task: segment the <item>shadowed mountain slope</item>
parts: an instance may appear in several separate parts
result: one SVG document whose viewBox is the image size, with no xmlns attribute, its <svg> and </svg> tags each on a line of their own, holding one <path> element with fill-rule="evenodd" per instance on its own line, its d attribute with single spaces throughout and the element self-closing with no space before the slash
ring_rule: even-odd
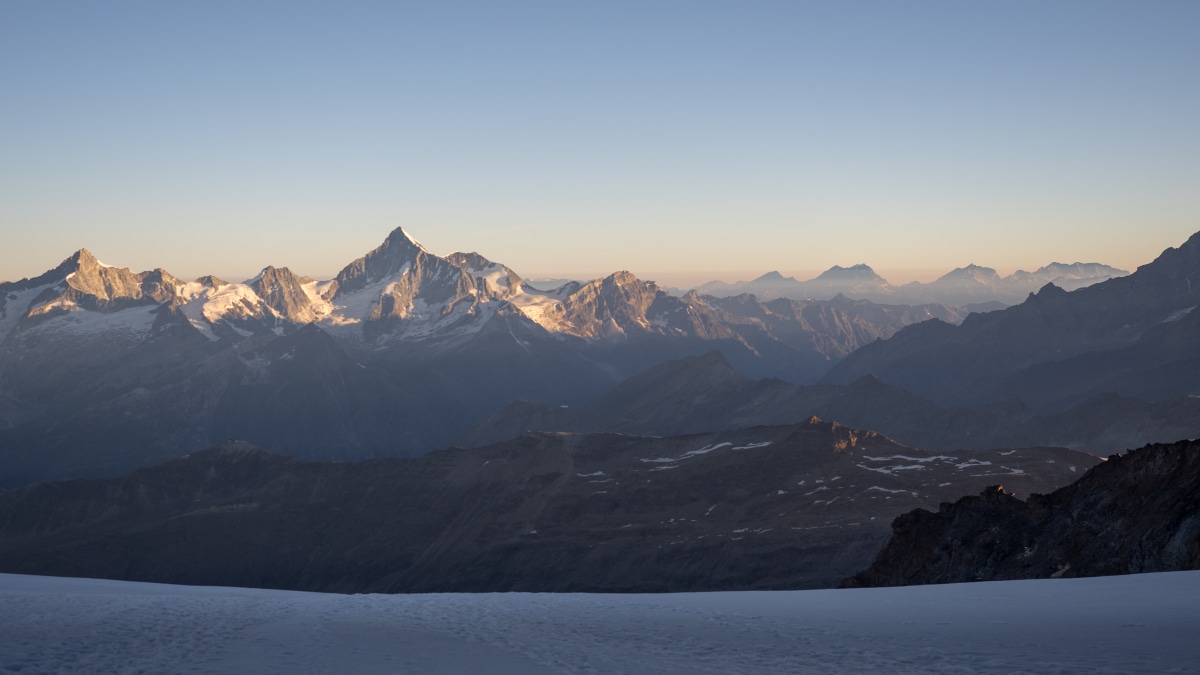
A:
<svg viewBox="0 0 1200 675">
<path fill-rule="evenodd" d="M 0 285 L 0 488 L 51 479 L 110 476 L 209 446 L 233 435 L 269 450 L 308 459 L 356 459 L 418 455 L 448 445 L 508 400 L 537 398 L 574 406 L 599 396 L 627 377 L 666 361 L 717 350 L 742 373 L 797 382 L 813 382 L 849 352 L 912 323 L 934 318 L 957 323 L 966 313 L 946 306 L 885 306 L 853 301 L 763 303 L 750 296 L 719 300 L 691 294 L 679 298 L 627 272 L 544 291 L 529 285 L 511 269 L 475 253 L 432 254 L 400 227 L 376 248 L 344 267 L 334 279 L 317 281 L 273 265 L 241 284 L 208 276 L 185 282 L 162 270 L 136 272 L 102 263 L 84 249 L 39 277 Z M 670 432 L 701 430 L 683 423 Z"/>
<path fill-rule="evenodd" d="M 1191 311 L 1200 305 L 1200 237 L 1198 233 L 1178 248 L 1167 249 L 1158 258 L 1130 275 L 1071 292 L 1047 285 L 1020 305 L 1001 311 L 970 315 L 959 327 L 933 321 L 903 329 L 890 338 L 865 346 L 834 367 L 821 381 L 830 384 L 848 384 L 868 373 L 939 403 L 973 406 L 1017 398 L 1041 413 L 1056 412 L 1101 394 L 1115 394 L 1148 400 L 1160 400 L 1200 394 L 1200 313 Z"/>
<path fill-rule="evenodd" d="M 510 439 L 529 431 L 607 432 L 664 435 L 793 423 L 814 415 L 826 419 L 838 419 L 856 427 L 875 429 L 907 445 L 942 450 L 1049 445 L 1075 448 L 1101 455 L 1148 443 L 1200 435 L 1200 398 L 1182 397 L 1155 402 L 1109 394 L 1096 396 L 1059 413 L 1040 414 L 1014 399 L 975 408 L 944 406 L 868 375 L 848 385 L 797 386 L 775 379 L 753 380 L 738 374 L 719 352 L 668 362 L 629 378 L 604 395 L 578 406 L 526 400 L 514 401 L 495 411 L 457 442 L 473 446 Z"/>
<path fill-rule="evenodd" d="M 1096 465 L 1074 483 L 1049 494 L 1031 494 L 1024 502 L 998 485 L 987 488 L 981 495 L 942 504 L 937 512 L 918 509 L 895 519 L 893 536 L 870 568 L 843 582 L 847 586 L 882 586 L 1037 578 L 1074 577 L 1200 569 L 1200 442 L 1183 441 L 1169 445 L 1150 445 Z"/>
<path fill-rule="evenodd" d="M 899 513 L 980 489 L 1002 477 L 1032 490 L 1052 490 L 1097 460 L 1081 452 L 1050 448 L 941 454 L 905 447 L 878 434 L 814 420 L 798 425 L 662 438 L 610 435 L 536 434 L 480 449 L 447 449 L 418 458 L 346 463 L 306 463 L 261 452 L 243 443 L 230 443 L 115 479 L 39 484 L 0 493 L 0 571 L 184 583 L 356 592 L 491 591 L 673 591 L 826 587 L 867 564 L 887 536 L 887 523 Z"/>
</svg>

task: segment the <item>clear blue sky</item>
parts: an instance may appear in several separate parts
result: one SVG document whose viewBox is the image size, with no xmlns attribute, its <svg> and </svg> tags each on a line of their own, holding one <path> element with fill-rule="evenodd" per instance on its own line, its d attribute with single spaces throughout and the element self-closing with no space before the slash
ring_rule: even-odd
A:
<svg viewBox="0 0 1200 675">
<path fill-rule="evenodd" d="M 664 281 L 802 271 L 866 262 L 881 271 L 945 270 L 971 262 L 1009 271 L 1057 261 L 1096 260 L 1132 269 L 1200 228 L 1200 2 L 568 2 L 67 2 L 6 0 L 0 4 L 0 280 L 38 274 L 83 246 L 108 263 L 140 269 L 160 266 L 184 278 L 209 272 L 239 280 L 267 263 L 326 278 L 402 224 L 435 253 L 474 249 L 527 275 L 598 275 L 621 269 Z"/>
</svg>

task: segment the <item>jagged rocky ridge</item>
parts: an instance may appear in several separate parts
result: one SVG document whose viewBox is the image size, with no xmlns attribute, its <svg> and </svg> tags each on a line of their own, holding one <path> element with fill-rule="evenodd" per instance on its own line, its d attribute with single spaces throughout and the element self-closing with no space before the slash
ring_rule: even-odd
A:
<svg viewBox="0 0 1200 675">
<path fill-rule="evenodd" d="M 309 460 L 415 455 L 452 443 L 514 399 L 549 402 L 501 412 L 554 420 L 581 412 L 600 416 L 558 428 L 653 433 L 677 433 L 798 420 L 815 413 L 884 431 L 912 445 L 943 448 L 1056 444 L 1100 452 L 1196 433 L 1200 411 L 1190 388 L 1197 365 L 1190 294 L 1174 294 L 1198 268 L 1187 244 L 1128 276 L 1068 294 L 1050 287 L 1017 308 L 971 317 L 959 331 L 930 317 L 956 322 L 961 311 L 942 306 L 887 306 L 840 297 L 824 302 L 672 294 L 626 273 L 547 291 L 529 287 L 514 271 L 474 253 L 436 257 L 398 229 L 379 247 L 328 281 L 315 281 L 274 266 L 242 285 L 208 277 L 185 283 L 160 270 L 137 274 L 100 263 L 84 250 L 47 274 L 0 287 L 0 487 L 71 476 L 112 476 L 235 436 Z M 699 407 L 683 382 L 670 399 L 634 412 L 619 399 L 601 410 L 592 409 L 607 390 L 632 403 L 648 397 L 615 384 L 664 362 L 716 349 L 739 375 L 768 382 L 750 387 L 726 378 L 724 394 Z M 924 355 L 894 369 L 879 359 L 898 346 Z M 824 384 L 799 390 L 790 385 L 811 382 L 834 365 Z M 515 431 L 547 425 L 519 422 L 500 426 Z"/>
<path fill-rule="evenodd" d="M 1032 494 L 1024 501 L 998 484 L 987 488 L 978 496 L 965 497 L 952 504 L 943 502 L 937 512 L 918 509 L 898 517 L 893 523 L 894 534 L 869 568 L 845 581 L 843 586 L 860 587 L 1039 578 L 1077 577 L 1200 569 L 1200 443 L 1193 440 L 1146 446 L 1096 465 L 1074 483 L 1048 494 Z"/>
<path fill-rule="evenodd" d="M 711 302 L 696 294 L 676 298 L 654 284 L 622 271 L 584 284 L 571 284 L 546 292 L 528 286 L 515 272 L 476 253 L 454 253 L 444 258 L 430 253 L 399 227 L 375 250 L 346 266 L 334 279 L 322 282 L 298 276 L 286 268 L 268 267 L 246 283 L 230 283 L 209 276 L 187 283 L 162 270 L 139 273 L 101 263 L 83 249 L 43 276 L 0 286 L 0 337 L 35 329 L 58 318 L 60 328 L 99 322 L 94 313 L 114 314 L 128 308 L 156 306 L 163 322 L 174 316 L 188 323 L 211 341 L 290 331 L 314 322 L 352 347 L 374 350 L 393 342 L 436 342 L 439 348 L 480 331 L 498 313 L 507 312 L 552 335 L 588 339 L 627 339 L 642 335 L 679 336 L 750 343 L 771 337 L 787 343 L 770 329 L 796 324 L 794 333 L 827 329 L 838 346 L 820 353 L 827 359 L 843 356 L 861 344 L 916 320 L 939 318 L 957 323 L 966 313 L 942 306 L 880 308 L 872 303 L 847 301 L 812 307 L 850 310 L 845 325 L 833 326 L 803 303 L 762 304 L 747 295 L 730 302 Z"/>
<path fill-rule="evenodd" d="M 851 351 L 913 322 L 936 318 L 957 323 L 966 313 L 950 306 L 884 306 L 841 298 L 821 303 L 673 295 L 626 272 L 546 291 L 529 286 L 512 270 L 472 252 L 435 256 L 399 228 L 378 247 L 325 282 L 306 278 L 282 267 L 268 267 L 244 284 L 208 277 L 185 282 L 162 270 L 137 273 L 102 263 L 84 249 L 40 277 L 0 285 L 0 487 L 53 478 L 113 475 L 208 446 L 228 436 L 247 438 L 267 449 L 314 460 L 416 455 L 445 445 L 501 405 L 515 398 L 542 398 L 575 405 L 602 393 L 626 377 L 667 360 L 718 348 L 736 368 L 751 375 L 810 382 Z"/>
<path fill-rule="evenodd" d="M 441 450 L 419 458 L 345 463 L 307 463 L 266 453 L 235 441 L 116 479 L 43 483 L 0 493 L 0 570 L 7 572 L 347 592 L 500 591 L 670 591 L 826 587 L 867 564 L 886 538 L 891 517 L 914 507 L 929 506 L 1002 479 L 1041 492 L 1064 484 L 1098 459 L 1081 452 L 1052 448 L 943 454 L 905 447 L 883 436 L 813 419 L 804 424 L 662 438 L 609 435 L 534 434 L 486 448 Z"/>
</svg>

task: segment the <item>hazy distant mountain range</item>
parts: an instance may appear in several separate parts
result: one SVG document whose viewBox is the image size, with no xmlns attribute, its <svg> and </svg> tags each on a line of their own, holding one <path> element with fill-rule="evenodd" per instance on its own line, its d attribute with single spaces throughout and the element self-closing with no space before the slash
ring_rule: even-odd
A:
<svg viewBox="0 0 1200 675">
<path fill-rule="evenodd" d="M 936 303 L 967 307 L 977 311 L 986 311 L 1020 303 L 1030 294 L 1050 283 L 1069 291 L 1130 274 L 1124 270 L 1098 263 L 1079 263 L 1065 264 L 1055 262 L 1031 272 L 1020 270 L 1003 278 L 993 269 L 972 264 L 952 271 L 932 282 L 913 282 L 897 286 L 891 284 L 865 263 L 846 267 L 835 266 L 809 281 L 799 281 L 792 277 L 785 277 L 778 272 L 769 272 L 751 281 L 730 283 L 714 281 L 703 284 L 694 289 L 701 294 L 724 297 L 748 293 L 760 298 L 827 299 L 840 294 L 852 298 L 892 304 L 913 304 Z"/>
<path fill-rule="evenodd" d="M 821 301 L 671 293 L 625 272 L 544 291 L 474 252 L 435 256 L 398 228 L 376 249 L 349 264 L 332 280 L 312 280 L 272 266 L 241 284 L 207 277 L 185 282 L 162 270 L 137 273 L 101 263 L 83 249 L 43 276 L 0 285 L 0 490 L 0 535 L 0 570 L 339 591 L 540 590 L 646 591 L 827 586 L 864 567 L 885 539 L 888 519 L 1002 482 L 1026 494 L 1057 489 L 1113 449 L 1200 435 L 1200 276 L 1200 233 L 1132 273 L 1070 292 L 1048 283 L 1015 307 L 978 314 L 945 304 L 882 304 L 840 295 Z M 1000 508 L 1052 531 L 1058 521 L 1010 504 Z M 947 515 L 950 531 L 974 527 L 970 508 Z M 1095 528 L 1138 510 L 1132 507 L 1095 519 Z M 122 478 L 28 484 L 53 479 L 118 476 Z M 367 460 L 317 464 L 294 459 Z"/>
<path fill-rule="evenodd" d="M 913 323 L 936 317 L 957 324 L 967 312 L 946 305 L 888 306 L 842 298 L 819 302 L 675 296 L 626 272 L 544 291 L 528 285 L 512 270 L 472 252 L 436 257 L 399 228 L 376 249 L 345 266 L 334 279 L 318 281 L 273 266 L 241 284 L 208 277 L 186 282 L 161 269 L 139 273 L 101 263 L 83 249 L 39 277 L 0 285 L 0 485 L 46 478 L 111 474 L 201 448 L 229 437 L 249 439 L 264 448 L 308 458 L 339 459 L 416 455 L 445 445 L 496 409 L 515 398 L 548 399 L 571 405 L 592 398 L 632 374 L 666 360 L 718 349 L 743 373 L 809 383 L 854 349 Z"/>
<path fill-rule="evenodd" d="M 978 315 L 945 304 L 887 305 L 839 296 L 823 301 L 674 294 L 625 272 L 548 290 L 532 287 L 512 270 L 472 252 L 435 256 L 398 228 L 376 249 L 349 264 L 332 280 L 312 280 L 272 266 L 241 284 L 208 277 L 185 282 L 162 270 L 137 273 L 101 263 L 83 249 L 40 277 L 0 285 L 0 487 L 56 478 L 115 475 L 234 438 L 307 460 L 414 456 L 458 442 L 499 440 L 527 430 L 617 431 L 661 435 L 797 422 L 814 414 L 882 431 L 908 444 L 939 448 L 1058 444 L 1087 449 L 1165 441 L 1200 431 L 1194 386 L 1200 361 L 1193 332 L 1200 295 L 1189 283 L 1200 267 L 1197 237 L 1129 275 L 1070 292 L 1048 284 L 1019 306 Z M 720 359 L 703 359 L 690 377 L 662 364 L 715 351 Z"/>
<path fill-rule="evenodd" d="M 1171 248 L 1130 275 L 1071 292 L 1049 285 L 1022 304 L 1002 311 L 971 315 L 958 327 L 934 320 L 899 332 L 893 338 L 868 345 L 834 367 L 821 381 L 831 384 L 848 384 L 868 374 L 939 403 L 972 406 L 1017 399 L 1039 411 L 1056 412 L 1098 395 L 1111 394 L 1152 401 L 1200 396 L 1200 314 L 1193 311 L 1200 303 L 1200 232 L 1178 248 Z"/>
</svg>

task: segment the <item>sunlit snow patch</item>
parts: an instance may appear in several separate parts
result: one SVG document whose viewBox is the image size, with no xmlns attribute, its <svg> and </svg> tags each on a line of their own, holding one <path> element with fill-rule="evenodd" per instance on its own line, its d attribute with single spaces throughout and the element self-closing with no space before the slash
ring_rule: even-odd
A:
<svg viewBox="0 0 1200 675">
<path fill-rule="evenodd" d="M 743 450 L 764 447 L 772 443 L 768 442 L 756 443 L 736 447 L 730 442 L 723 442 L 707 445 L 699 449 L 686 452 L 675 458 L 642 458 L 638 460 L 644 463 L 675 464 L 681 461 L 710 453 L 716 450 L 728 447 L 733 450 Z M 660 468 L 676 468 L 675 467 L 662 467 Z"/>
<path fill-rule="evenodd" d="M 101 334 L 121 335 L 130 339 L 140 339 L 149 333 L 155 319 L 158 306 L 140 307 L 126 309 L 114 312 L 102 312 L 85 310 L 72 303 L 64 303 L 57 308 L 67 310 L 37 327 L 36 331 L 63 332 L 92 335 Z"/>
</svg>

